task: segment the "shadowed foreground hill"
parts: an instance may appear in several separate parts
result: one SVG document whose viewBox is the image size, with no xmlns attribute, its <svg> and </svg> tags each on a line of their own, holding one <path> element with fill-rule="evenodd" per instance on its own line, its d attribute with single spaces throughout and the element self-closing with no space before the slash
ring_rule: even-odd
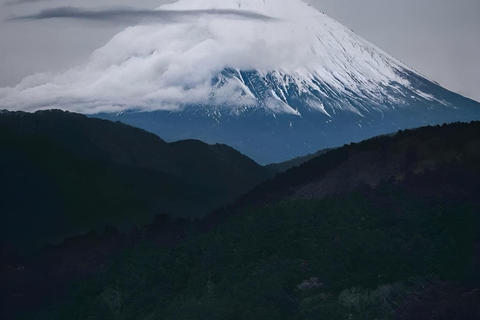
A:
<svg viewBox="0 0 480 320">
<path fill-rule="evenodd" d="M 405 131 L 332 150 L 257 187 L 236 203 L 199 222 L 181 223 L 162 217 L 153 225 L 129 235 L 117 235 L 118 239 L 130 239 L 124 250 L 96 269 L 95 275 L 71 284 L 68 296 L 53 298 L 40 309 L 31 309 L 24 319 L 49 320 L 126 319 L 291 320 L 334 319 L 341 320 L 465 320 L 480 319 L 480 147 L 480 122 Z M 173 230 L 184 235 L 167 246 L 148 239 L 159 238 Z M 20 301 L 10 294 L 9 301 Z"/>
<path fill-rule="evenodd" d="M 228 146 L 222 145 L 210 145 L 193 140 L 169 144 L 153 134 L 121 123 L 89 118 L 82 115 L 59 111 L 46 111 L 31 113 L 1 111 L 0 116 L 0 198 L 0 229 L 2 249 L 30 249 L 52 243 L 57 243 L 65 237 L 110 225 L 126 230 L 135 225 L 149 223 L 155 214 L 169 214 L 175 217 L 199 217 L 220 206 L 225 205 L 269 176 L 267 170 Z"/>
</svg>

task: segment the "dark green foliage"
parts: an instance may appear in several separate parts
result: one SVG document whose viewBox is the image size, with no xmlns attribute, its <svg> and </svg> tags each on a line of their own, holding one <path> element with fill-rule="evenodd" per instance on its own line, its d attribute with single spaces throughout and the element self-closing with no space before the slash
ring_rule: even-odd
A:
<svg viewBox="0 0 480 320">
<path fill-rule="evenodd" d="M 385 185 L 377 191 L 356 193 L 349 196 L 322 200 L 294 200 L 246 212 L 202 235 L 193 235 L 174 247 L 161 249 L 155 246 L 142 245 L 126 251 L 120 255 L 92 281 L 76 288 L 69 300 L 71 304 L 63 304 L 57 316 L 47 312 L 46 319 L 132 319 L 222 319 L 390 319 L 406 299 L 420 290 L 407 282 L 413 277 L 424 277 L 431 275 L 448 280 L 466 280 L 472 277 L 472 246 L 480 230 L 477 207 L 467 204 L 446 203 L 441 206 L 434 206 L 415 199 L 398 187 Z M 300 284 L 313 278 L 318 285 L 304 291 L 299 289 Z M 122 303 L 111 302 L 118 292 Z M 100 315 L 98 310 L 107 310 L 110 316 Z"/>
<path fill-rule="evenodd" d="M 459 193 L 470 192 L 468 197 L 472 198 L 472 191 L 479 196 L 480 182 L 480 121 L 468 124 L 460 123 L 401 131 L 391 136 L 381 136 L 335 149 L 308 161 L 301 166 L 295 167 L 258 186 L 241 198 L 237 203 L 237 207 L 275 202 L 288 197 L 301 198 L 320 198 L 341 193 L 348 193 L 363 187 L 375 187 L 383 181 L 394 181 L 400 184 L 407 176 L 428 175 L 416 181 L 430 186 L 443 188 L 439 193 L 446 192 L 452 182 L 458 190 L 465 189 Z M 442 174 L 450 177 L 448 183 L 434 176 L 445 169 Z M 419 188 L 416 192 L 424 193 L 429 190 Z M 225 215 L 225 211 L 218 214 Z"/>
<path fill-rule="evenodd" d="M 213 209 L 227 204 L 252 187 L 270 176 L 267 170 L 235 150 L 223 145 L 208 145 L 202 142 L 192 140 L 169 144 L 151 133 L 119 123 L 89 118 L 82 115 L 55 110 L 38 112 L 33 114 L 20 112 L 1 112 L 0 117 L 0 242 L 2 252 L 26 253 L 50 243 L 57 244 L 67 237 L 102 228 L 106 225 L 114 225 L 125 231 L 134 226 L 148 223 L 155 214 L 168 214 L 174 217 L 201 217 Z"/>
<path fill-rule="evenodd" d="M 253 190 L 234 205 L 218 211 L 208 218 L 193 223 L 158 214 L 151 226 L 131 232 L 130 239 L 136 239 L 108 262 L 99 264 L 96 274 L 72 284 L 67 295 L 52 300 L 39 311 L 33 311 L 23 319 L 122 319 L 212 319 L 287 319 L 309 320 L 320 319 L 358 320 L 377 319 L 417 319 L 415 315 L 429 314 L 424 319 L 476 319 L 480 297 L 475 289 L 480 285 L 480 142 L 480 122 L 401 132 L 392 137 L 385 136 L 331 151 L 283 174 Z M 439 307 L 438 298 L 446 307 L 439 313 L 433 313 L 432 308 Z M 452 310 L 462 310 L 463 318 L 450 317 Z M 164 241 L 172 233 L 175 241 Z M 112 229 L 104 234 L 116 234 Z"/>
</svg>

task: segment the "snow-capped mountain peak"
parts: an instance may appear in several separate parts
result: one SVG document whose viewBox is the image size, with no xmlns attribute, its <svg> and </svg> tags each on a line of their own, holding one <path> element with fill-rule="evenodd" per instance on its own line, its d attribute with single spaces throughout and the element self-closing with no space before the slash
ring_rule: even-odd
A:
<svg viewBox="0 0 480 320">
<path fill-rule="evenodd" d="M 263 164 L 280 161 L 401 129 L 454 121 L 469 121 L 480 118 L 480 105 L 444 89 L 412 70 L 331 18 L 299 0 L 180 0 L 156 8 L 171 18 L 165 21 L 133 26 L 125 29 L 96 51 L 84 65 L 56 75 L 39 74 L 28 77 L 14 88 L 0 88 L 0 109 L 29 110 L 60 108 L 125 122 L 154 132 L 166 140 L 199 139 L 209 143 L 226 143 Z"/>
<path fill-rule="evenodd" d="M 181 0 L 175 3 L 163 5 L 157 10 L 188 11 L 190 15 L 174 23 L 134 26 L 126 29 L 115 36 L 103 47 L 95 51 L 85 65 L 54 76 L 42 74 L 28 77 L 16 87 L 0 89 L 0 103 L 8 108 L 32 110 L 53 107 L 89 113 L 106 112 L 121 112 L 127 110 L 181 110 L 188 105 L 206 105 L 226 108 L 238 112 L 247 106 L 265 108 L 274 113 L 285 112 L 300 115 L 298 102 L 294 103 L 289 97 L 293 92 L 312 108 L 327 113 L 321 98 L 331 90 L 340 93 L 354 93 L 366 99 L 374 98 L 380 102 L 390 99 L 387 90 L 392 83 L 408 86 L 410 82 L 398 72 L 407 68 L 402 64 L 334 20 L 299 0 Z M 234 17 L 236 11 L 254 13 L 259 15 Z M 356 107 L 346 106 L 354 112 L 363 112 Z"/>
</svg>

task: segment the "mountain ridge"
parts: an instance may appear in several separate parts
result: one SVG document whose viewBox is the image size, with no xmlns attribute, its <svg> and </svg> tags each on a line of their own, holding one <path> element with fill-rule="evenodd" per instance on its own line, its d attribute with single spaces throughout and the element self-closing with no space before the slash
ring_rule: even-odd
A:
<svg viewBox="0 0 480 320">
<path fill-rule="evenodd" d="M 460 191 L 455 195 L 451 195 L 452 198 L 465 198 L 479 206 L 478 198 L 480 187 L 480 169 L 478 165 L 480 157 L 480 121 L 473 121 L 469 123 L 455 123 L 402 130 L 394 134 L 378 136 L 358 143 L 352 143 L 324 152 L 319 155 L 276 175 L 275 179 L 263 182 L 237 200 L 227 211 L 232 212 L 250 207 L 269 205 L 288 199 L 321 199 L 339 196 L 358 190 L 372 190 L 383 184 L 401 185 L 406 181 L 410 192 L 419 195 L 422 200 L 433 198 L 436 202 L 435 194 L 446 194 L 446 189 L 436 190 L 432 186 L 452 183 L 452 189 L 463 190 L 462 183 L 469 192 L 464 194 Z M 220 210 L 212 215 L 212 219 L 223 219 L 224 210 Z M 424 183 L 433 184 L 428 188 L 421 190 Z"/>
<path fill-rule="evenodd" d="M 0 171 L 2 178 L 0 189 L 0 205 L 2 233 L 0 244 L 6 251 L 29 250 L 50 243 L 58 243 L 65 237 L 112 225 L 123 230 L 150 222 L 155 215 L 170 213 L 177 217 L 199 217 L 216 208 L 227 204 L 256 184 L 272 176 L 271 172 L 240 153 L 224 145 L 210 145 L 194 140 L 169 144 L 153 134 L 124 124 L 89 118 L 83 115 L 56 110 L 33 113 L 0 112 Z"/>
</svg>

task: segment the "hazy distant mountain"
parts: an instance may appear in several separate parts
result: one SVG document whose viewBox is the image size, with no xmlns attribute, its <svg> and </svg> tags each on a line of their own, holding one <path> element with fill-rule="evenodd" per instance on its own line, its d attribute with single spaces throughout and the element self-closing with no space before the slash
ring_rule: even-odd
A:
<svg viewBox="0 0 480 320">
<path fill-rule="evenodd" d="M 110 225 L 126 230 L 135 225 L 149 223 L 155 214 L 167 214 L 179 217 L 199 217 L 220 206 L 228 203 L 255 185 L 269 177 L 267 170 L 237 151 L 225 145 L 208 145 L 202 142 L 191 140 L 169 144 L 151 133 L 122 124 L 59 111 L 44 111 L 33 113 L 1 111 L 0 118 L 0 193 L 1 244 L 14 248 L 27 248 L 60 241 L 65 237 Z"/>
</svg>

